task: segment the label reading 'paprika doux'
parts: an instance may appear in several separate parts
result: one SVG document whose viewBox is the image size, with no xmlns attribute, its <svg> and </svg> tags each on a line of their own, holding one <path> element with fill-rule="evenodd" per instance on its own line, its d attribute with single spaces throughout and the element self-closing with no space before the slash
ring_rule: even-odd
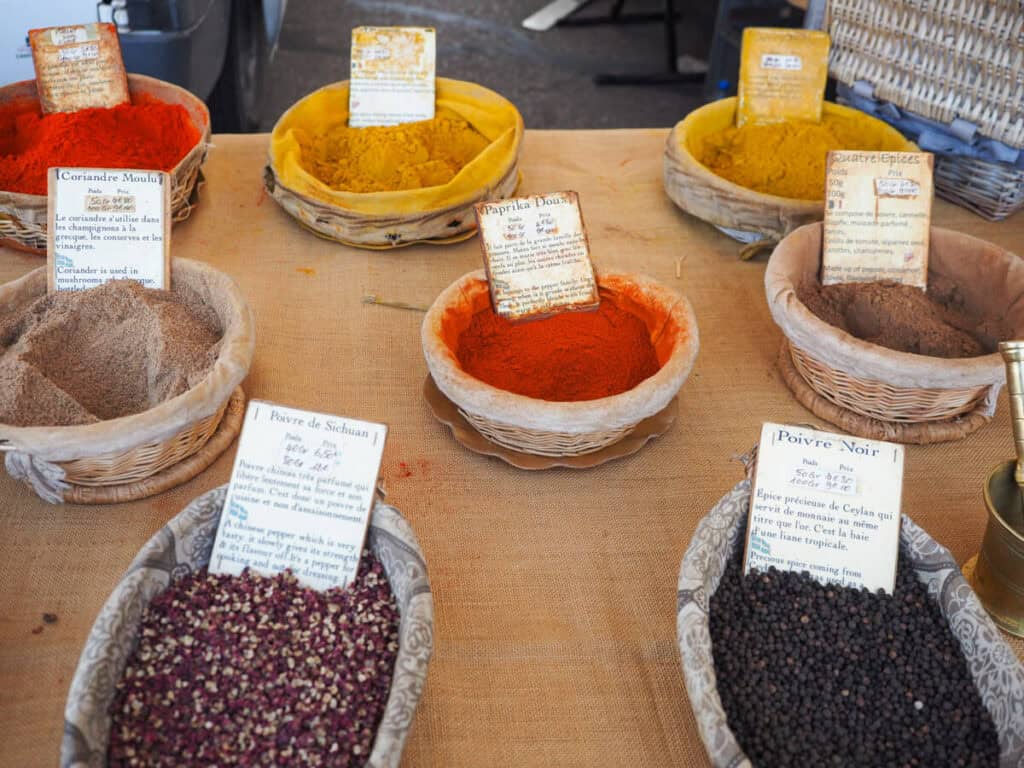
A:
<svg viewBox="0 0 1024 768">
<path fill-rule="evenodd" d="M 108 23 L 92 23 L 80 25 L 29 30 L 29 38 L 36 75 L 37 91 L 43 113 L 78 111 L 85 108 L 112 107 L 131 101 L 116 26 Z"/>
</svg>

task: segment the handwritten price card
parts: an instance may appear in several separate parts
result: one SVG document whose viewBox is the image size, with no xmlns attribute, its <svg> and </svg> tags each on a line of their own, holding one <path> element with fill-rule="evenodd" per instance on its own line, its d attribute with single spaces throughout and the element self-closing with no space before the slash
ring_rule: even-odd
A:
<svg viewBox="0 0 1024 768">
<path fill-rule="evenodd" d="M 738 93 L 737 124 L 781 122 L 791 120 L 820 122 L 827 76 L 827 68 L 830 40 L 829 35 L 821 31 L 807 30 L 747 27 L 743 31 Z"/>
<path fill-rule="evenodd" d="M 210 571 L 238 575 L 247 567 L 265 575 L 291 569 L 301 582 L 318 590 L 347 585 L 357 573 L 373 501 L 387 430 L 384 425 L 295 409 L 263 401 L 252 401 L 248 408 L 211 558 Z"/>
<path fill-rule="evenodd" d="M 105 22 L 80 25 L 29 30 L 29 36 L 41 108 L 44 113 L 69 112 L 92 107 L 111 107 L 131 101 L 116 26 Z"/>
<path fill-rule="evenodd" d="M 898 552 L 904 450 L 900 445 L 766 422 L 762 429 L 746 539 L 745 571 L 776 569 L 810 573 L 817 581 L 893 592 Z"/>
<path fill-rule="evenodd" d="M 823 255 L 821 279 L 826 284 L 888 280 L 925 288 L 927 283 L 930 218 L 933 194 L 933 154 L 917 152 L 883 152 L 837 151 L 828 153 L 827 160 Z"/>
<path fill-rule="evenodd" d="M 47 241 L 49 290 L 85 290 L 115 279 L 134 279 L 148 288 L 166 289 L 170 287 L 170 182 L 168 174 L 156 171 L 73 168 L 50 168 L 48 180 L 48 222 Z"/>
<path fill-rule="evenodd" d="M 382 126 L 432 119 L 435 113 L 436 34 L 434 28 L 416 27 L 359 27 L 352 30 L 349 110 L 349 125 L 353 127 Z"/>
<path fill-rule="evenodd" d="M 576 193 L 569 191 L 476 204 L 475 210 L 478 221 L 485 268 L 488 275 L 493 308 L 496 313 L 513 321 L 536 319 L 561 312 L 596 309 L 600 301 L 586 233 Z"/>
</svg>

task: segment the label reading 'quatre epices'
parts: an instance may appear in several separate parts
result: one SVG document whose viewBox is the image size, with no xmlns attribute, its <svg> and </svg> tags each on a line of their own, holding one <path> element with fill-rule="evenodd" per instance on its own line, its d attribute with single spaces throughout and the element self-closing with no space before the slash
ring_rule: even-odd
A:
<svg viewBox="0 0 1024 768">
<path fill-rule="evenodd" d="M 29 36 L 41 109 L 44 113 L 77 111 L 85 108 L 110 107 L 129 102 L 130 96 L 116 26 L 108 23 L 92 23 L 80 25 L 29 30 Z"/>
</svg>

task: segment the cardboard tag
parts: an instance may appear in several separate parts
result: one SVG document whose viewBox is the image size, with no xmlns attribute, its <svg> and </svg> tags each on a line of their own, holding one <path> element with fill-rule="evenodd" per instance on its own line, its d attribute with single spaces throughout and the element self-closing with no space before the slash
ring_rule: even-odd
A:
<svg viewBox="0 0 1024 768">
<path fill-rule="evenodd" d="M 48 178 L 48 228 L 47 232 L 48 290 L 85 290 L 115 279 L 135 279 L 148 288 L 170 289 L 170 177 L 166 172 L 143 170 L 65 168 L 50 168 Z"/>
<path fill-rule="evenodd" d="M 791 120 L 820 122 L 827 76 L 830 39 L 827 33 L 814 30 L 763 28 L 748 27 L 743 31 L 738 92 L 738 103 L 736 124 L 781 122 Z"/>
<path fill-rule="evenodd" d="M 773 423 L 763 424 L 750 507 L 743 573 L 775 567 L 782 571 L 807 572 L 818 581 L 893 593 L 898 555 L 904 450 L 900 445 Z"/>
<path fill-rule="evenodd" d="M 318 590 L 346 586 L 356 576 L 372 507 L 388 427 L 383 425 L 292 408 L 254 399 L 247 409 L 235 462 L 210 561 L 210 572 L 238 575 L 247 567 L 267 576 L 290 568 L 302 583 Z"/>
<path fill-rule="evenodd" d="M 420 27 L 359 27 L 352 30 L 349 111 L 349 125 L 353 127 L 382 126 L 432 119 L 435 113 L 435 95 L 436 37 L 434 28 Z"/>
<path fill-rule="evenodd" d="M 930 220 L 933 192 L 933 154 L 917 152 L 883 152 L 837 151 L 827 155 L 824 231 L 821 280 L 824 285 L 843 283 L 888 280 L 924 288 L 927 284 Z"/>
<path fill-rule="evenodd" d="M 489 279 L 492 304 L 496 313 L 513 321 L 536 319 L 567 311 L 594 310 L 600 302 L 594 269 L 590 258 L 589 245 L 576 192 L 569 191 L 475 204 L 485 269 Z"/>
<path fill-rule="evenodd" d="M 111 107 L 131 101 L 116 27 L 109 23 L 91 23 L 80 25 L 29 30 L 29 36 L 41 109 L 44 113 L 70 112 L 93 107 Z"/>
</svg>

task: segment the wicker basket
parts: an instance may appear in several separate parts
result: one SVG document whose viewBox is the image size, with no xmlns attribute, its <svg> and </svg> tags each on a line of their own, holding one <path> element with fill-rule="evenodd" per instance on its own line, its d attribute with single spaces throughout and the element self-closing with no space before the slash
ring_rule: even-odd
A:
<svg viewBox="0 0 1024 768">
<path fill-rule="evenodd" d="M 602 301 L 612 301 L 643 319 L 650 331 L 661 367 L 658 372 L 625 393 L 595 400 L 574 402 L 551 402 L 511 393 L 480 382 L 461 369 L 455 352 L 458 336 L 469 324 L 474 314 L 490 306 L 490 294 L 483 270 L 464 275 L 440 294 L 428 312 L 422 327 L 422 343 L 427 364 L 436 385 L 478 432 L 494 443 L 516 451 L 543 456 L 575 456 L 596 452 L 623 439 L 643 420 L 662 410 L 676 395 L 692 369 L 699 347 L 696 319 L 689 301 L 644 276 L 603 272 L 598 278 Z M 642 302 L 629 297 L 636 295 L 643 296 Z"/>
<path fill-rule="evenodd" d="M 193 292 L 216 312 L 223 330 L 218 359 L 205 378 L 188 391 L 139 414 L 89 424 L 61 427 L 20 427 L 0 425 L 0 451 L 5 452 L 8 472 L 31 486 L 41 498 L 49 502 L 104 503 L 140 498 L 186 481 L 209 465 L 238 432 L 245 401 L 239 386 L 249 370 L 254 349 L 254 321 L 233 280 L 203 263 L 177 258 L 172 263 L 172 289 Z M 23 306 L 46 291 L 46 268 L 39 268 L 18 280 L 0 287 L 0 306 Z M 211 445 L 219 449 L 215 452 L 205 450 Z"/>
<path fill-rule="evenodd" d="M 171 171 L 171 207 L 173 220 L 177 222 L 187 219 L 195 202 L 193 196 L 210 141 L 210 117 L 206 105 L 191 93 L 175 85 L 144 75 L 128 74 L 129 91 L 134 94 L 144 93 L 171 104 L 181 104 L 188 112 L 200 135 L 200 140 Z M 0 244 L 35 253 L 46 254 L 47 196 L 7 191 L 0 191 Z M 32 79 L 0 87 L 0 104 L 18 99 L 37 98 L 36 83 Z"/>
<path fill-rule="evenodd" d="M 830 74 L 846 85 L 862 82 L 872 85 L 875 97 L 908 112 L 947 125 L 958 119 L 974 125 L 979 134 L 1017 149 L 1024 147 L 1024 7 L 1018 0 L 940 0 L 924 3 L 914 0 L 831 0 L 829 7 L 829 30 L 832 41 Z M 991 220 L 1002 219 L 1024 206 L 1024 170 L 1010 165 L 939 152 L 936 161 L 935 185 L 938 194 Z"/>
<path fill-rule="evenodd" d="M 664 187 L 670 199 L 683 210 L 707 222 L 748 236 L 747 240 L 755 246 L 748 251 L 751 256 L 757 247 L 772 245 L 798 227 L 824 218 L 823 200 L 800 200 L 758 192 L 739 185 L 717 175 L 698 161 L 692 153 L 692 146 L 705 136 L 725 130 L 734 125 L 737 99 L 731 97 L 710 103 L 692 112 L 672 129 L 667 140 L 664 154 L 663 175 Z M 917 148 L 894 129 L 879 123 L 884 138 L 892 151 L 911 151 Z M 857 114 L 856 110 L 827 102 L 823 106 L 824 114 L 839 115 Z"/>
<path fill-rule="evenodd" d="M 816 223 L 798 229 L 783 240 L 772 255 L 766 271 L 765 284 L 770 311 L 787 338 L 788 355 L 801 379 L 818 395 L 845 410 L 877 422 L 908 425 L 958 420 L 966 415 L 982 413 L 987 421 L 994 413 L 997 393 L 1005 380 L 1003 362 L 998 352 L 974 358 L 944 359 L 893 351 L 861 340 L 820 320 L 797 298 L 796 289 L 803 280 L 817 279 L 821 257 L 822 224 Z M 1024 265 L 1014 254 L 975 238 L 939 228 L 932 228 L 928 271 L 951 278 L 960 287 L 969 306 L 986 307 L 1005 318 L 1020 336 L 1024 329 Z"/>
<path fill-rule="evenodd" d="M 108 708 L 115 695 L 115 686 L 136 643 L 141 614 L 154 596 L 164 590 L 174 577 L 208 566 L 226 493 L 225 485 L 197 497 L 155 534 L 134 559 L 99 612 L 85 643 L 68 692 L 59 765 L 64 768 L 105 765 L 111 722 Z M 366 765 L 375 768 L 397 768 L 426 682 L 428 666 L 433 649 L 433 601 L 424 556 L 411 526 L 396 508 L 377 502 L 370 517 L 366 543 L 382 563 L 399 609 L 399 641 L 393 676 L 384 711 Z"/>
<path fill-rule="evenodd" d="M 359 193 L 334 191 L 307 172 L 298 161 L 302 151 L 293 133 L 326 124 L 328 117 L 335 121 L 347 120 L 348 81 L 328 85 L 303 98 L 280 117 L 271 134 L 270 158 L 264 173 L 264 184 L 269 194 L 304 227 L 322 237 L 348 245 L 372 249 L 387 249 L 422 243 L 443 245 L 469 238 L 477 231 L 473 206 L 479 201 L 510 197 L 520 182 L 519 158 L 524 122 L 515 107 L 501 96 L 479 85 L 443 78 L 437 78 L 437 107 L 452 109 L 486 135 L 492 143 L 448 184 L 422 189 L 391 192 Z"/>
</svg>

